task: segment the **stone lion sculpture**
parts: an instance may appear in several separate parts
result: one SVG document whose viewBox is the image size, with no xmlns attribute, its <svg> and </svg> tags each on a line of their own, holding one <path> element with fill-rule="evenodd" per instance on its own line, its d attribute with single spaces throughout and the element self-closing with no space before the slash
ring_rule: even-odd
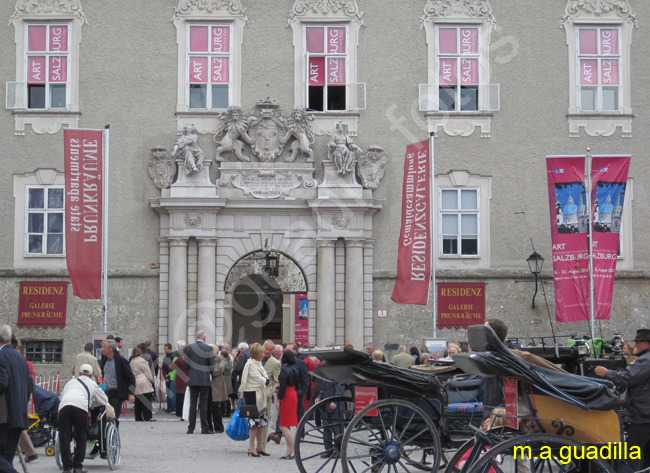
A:
<svg viewBox="0 0 650 473">
<path fill-rule="evenodd" d="M 241 108 L 237 106 L 230 106 L 225 113 L 220 113 L 218 118 L 222 120 L 217 128 L 214 138 L 218 145 L 215 158 L 219 162 L 223 161 L 222 153 L 231 152 L 241 161 L 250 161 L 250 157 L 243 154 L 245 143 L 254 146 L 255 142 L 248 134 L 248 130 L 251 124 L 257 120 L 256 116 L 247 118 L 243 117 Z M 223 138 L 219 141 L 216 139 L 223 134 Z"/>
<path fill-rule="evenodd" d="M 291 155 L 285 159 L 288 162 L 293 162 L 297 157 L 299 152 L 306 155 L 306 162 L 314 162 L 314 153 L 311 147 L 315 140 L 315 136 L 312 125 L 308 122 L 314 120 L 314 117 L 307 114 L 306 110 L 302 109 L 294 109 L 288 120 L 285 120 L 286 132 L 280 141 L 280 148 L 284 147 L 289 140 L 293 137 L 295 141 L 291 143 Z"/>
</svg>

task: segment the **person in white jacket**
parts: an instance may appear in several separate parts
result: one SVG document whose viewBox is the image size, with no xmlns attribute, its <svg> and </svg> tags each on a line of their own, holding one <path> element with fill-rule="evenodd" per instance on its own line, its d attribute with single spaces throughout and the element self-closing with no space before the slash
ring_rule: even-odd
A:
<svg viewBox="0 0 650 473">
<path fill-rule="evenodd" d="M 88 430 L 88 417 L 89 409 L 102 406 L 110 407 L 107 396 L 93 379 L 93 367 L 87 363 L 80 366 L 79 377 L 71 379 L 64 387 L 61 397 L 58 416 L 60 449 L 63 466 L 63 473 L 82 473 L 88 470 L 82 466 L 85 455 Z M 73 459 L 70 446 L 72 438 L 76 443 Z M 106 415 L 110 417 L 108 411 Z"/>
</svg>

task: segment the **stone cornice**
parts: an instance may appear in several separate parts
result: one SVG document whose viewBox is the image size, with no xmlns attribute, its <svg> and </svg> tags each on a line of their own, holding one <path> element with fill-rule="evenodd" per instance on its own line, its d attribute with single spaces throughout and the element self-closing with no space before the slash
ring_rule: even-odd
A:
<svg viewBox="0 0 650 473">
<path fill-rule="evenodd" d="M 222 11 L 233 17 L 241 18 L 245 22 L 247 22 L 246 10 L 242 5 L 240 0 L 179 0 L 178 6 L 174 10 L 174 15 L 171 21 L 175 21 L 182 17 L 190 16 L 198 13 L 203 15 L 215 12 Z"/>
<path fill-rule="evenodd" d="M 289 15 L 289 22 L 293 21 L 300 17 L 312 15 L 328 15 L 341 13 L 347 17 L 352 18 L 363 24 L 362 16 L 364 15 L 360 11 L 356 0 L 295 0 L 294 5 Z"/>
<path fill-rule="evenodd" d="M 636 17 L 632 10 L 628 0 L 568 0 L 562 22 L 563 24 L 573 19 L 581 17 L 598 18 L 611 17 L 615 15 L 622 19 L 632 22 L 638 28 Z"/>
<path fill-rule="evenodd" d="M 422 18 L 422 22 L 429 20 L 434 21 L 438 18 L 457 18 L 461 19 L 474 18 L 484 18 L 496 23 L 495 19 L 492 13 L 492 9 L 488 0 L 428 0 L 424 10 L 424 15 Z"/>
<path fill-rule="evenodd" d="M 82 22 L 87 23 L 87 18 L 83 12 L 80 0 L 16 0 L 15 10 L 10 19 L 10 24 L 13 24 L 14 20 L 24 17 L 34 16 L 45 17 L 50 16 L 54 17 L 71 16 L 79 18 Z"/>
</svg>

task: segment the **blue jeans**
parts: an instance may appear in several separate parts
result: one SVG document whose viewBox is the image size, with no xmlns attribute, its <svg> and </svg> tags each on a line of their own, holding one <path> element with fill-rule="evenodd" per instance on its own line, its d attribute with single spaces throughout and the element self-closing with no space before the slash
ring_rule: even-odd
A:
<svg viewBox="0 0 650 473">
<path fill-rule="evenodd" d="M 171 411 L 175 411 L 175 403 L 176 399 L 175 386 L 176 384 L 175 379 L 174 381 L 170 381 L 166 383 L 167 391 L 167 410 Z"/>
</svg>

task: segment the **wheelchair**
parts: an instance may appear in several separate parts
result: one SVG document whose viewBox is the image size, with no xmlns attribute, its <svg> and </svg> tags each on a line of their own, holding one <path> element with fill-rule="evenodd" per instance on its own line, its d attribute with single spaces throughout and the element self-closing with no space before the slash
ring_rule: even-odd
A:
<svg viewBox="0 0 650 473">
<path fill-rule="evenodd" d="M 98 457 L 107 460 L 110 470 L 116 470 L 120 463 L 122 454 L 121 445 L 120 434 L 114 419 L 107 419 L 105 409 L 99 408 L 92 414 L 95 419 L 90 427 L 87 442 L 85 459 L 93 460 Z M 57 466 L 63 470 L 63 466 L 60 449 L 59 433 L 57 430 L 55 445 L 55 455 Z M 71 444 L 71 448 L 74 452 L 74 439 Z"/>
</svg>

